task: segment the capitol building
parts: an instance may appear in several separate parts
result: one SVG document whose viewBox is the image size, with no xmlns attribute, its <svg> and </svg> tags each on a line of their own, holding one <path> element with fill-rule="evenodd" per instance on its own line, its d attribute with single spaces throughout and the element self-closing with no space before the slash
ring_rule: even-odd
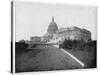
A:
<svg viewBox="0 0 100 75">
<path fill-rule="evenodd" d="M 67 40 L 82 40 L 87 42 L 87 41 L 91 40 L 91 32 L 85 29 L 82 29 L 75 26 L 71 27 L 62 28 L 58 29 L 58 27 L 55 21 L 54 22 L 54 17 L 52 17 L 52 20 L 49 25 L 47 31 L 47 33 L 41 37 L 41 40 L 47 42 L 54 40 L 57 40 L 62 41 L 66 39 Z"/>
</svg>

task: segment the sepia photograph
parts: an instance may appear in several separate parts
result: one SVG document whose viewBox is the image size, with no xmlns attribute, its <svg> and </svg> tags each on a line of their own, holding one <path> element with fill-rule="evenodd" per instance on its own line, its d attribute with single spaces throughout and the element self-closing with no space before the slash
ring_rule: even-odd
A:
<svg viewBox="0 0 100 75">
<path fill-rule="evenodd" d="M 15 49 L 16 50 L 12 49 L 12 71 L 13 73 L 13 65 L 15 68 L 15 73 L 28 72 L 33 72 L 48 71 L 69 70 L 78 69 L 76 70 L 83 69 L 88 69 L 97 68 L 97 22 L 97 7 L 95 6 L 89 5 L 80 5 L 53 3 L 32 2 L 30 2 L 16 1 L 13 3 L 12 1 L 12 11 L 14 11 L 12 15 L 13 16 L 14 14 L 14 18 L 12 18 L 15 25 L 15 41 L 11 41 L 11 46 L 13 47 L 14 45 L 12 44 L 15 44 Z M 12 24 L 12 28 L 13 30 L 13 26 Z M 13 52 L 15 52 L 15 56 L 14 54 Z M 14 59 L 15 61 L 14 63 L 13 61 Z"/>
</svg>

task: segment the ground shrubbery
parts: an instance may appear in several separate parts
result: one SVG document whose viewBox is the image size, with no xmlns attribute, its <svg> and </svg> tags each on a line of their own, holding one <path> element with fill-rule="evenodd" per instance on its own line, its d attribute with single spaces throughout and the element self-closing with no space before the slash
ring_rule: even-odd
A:
<svg viewBox="0 0 100 75">
<path fill-rule="evenodd" d="M 18 54 L 19 53 L 27 51 L 28 44 L 27 44 L 23 42 L 19 43 L 21 42 L 16 42 L 15 45 L 15 50 Z"/>
<path fill-rule="evenodd" d="M 60 46 L 60 48 L 63 48 L 72 49 L 70 50 L 74 49 L 75 50 L 76 49 L 81 50 L 85 50 L 85 49 L 89 51 L 90 50 L 92 49 L 90 48 L 94 48 L 95 50 L 96 46 L 96 41 L 91 41 L 87 42 L 80 40 L 65 40 Z"/>
</svg>

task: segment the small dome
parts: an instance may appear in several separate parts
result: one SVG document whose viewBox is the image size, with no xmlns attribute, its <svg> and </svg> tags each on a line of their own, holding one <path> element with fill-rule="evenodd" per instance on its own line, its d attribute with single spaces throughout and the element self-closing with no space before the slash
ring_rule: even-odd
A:
<svg viewBox="0 0 100 75">
<path fill-rule="evenodd" d="M 52 16 L 52 22 L 49 24 L 47 32 L 51 34 L 55 33 L 58 29 L 58 27 L 56 23 L 54 22 L 54 18 Z"/>
</svg>

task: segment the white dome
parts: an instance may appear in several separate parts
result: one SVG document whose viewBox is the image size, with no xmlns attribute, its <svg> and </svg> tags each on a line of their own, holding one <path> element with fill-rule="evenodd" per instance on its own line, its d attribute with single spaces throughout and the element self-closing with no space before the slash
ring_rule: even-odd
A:
<svg viewBox="0 0 100 75">
<path fill-rule="evenodd" d="M 58 27 L 56 23 L 54 22 L 54 18 L 52 16 L 52 22 L 49 24 L 47 32 L 51 34 L 55 33 L 58 29 Z"/>
</svg>

